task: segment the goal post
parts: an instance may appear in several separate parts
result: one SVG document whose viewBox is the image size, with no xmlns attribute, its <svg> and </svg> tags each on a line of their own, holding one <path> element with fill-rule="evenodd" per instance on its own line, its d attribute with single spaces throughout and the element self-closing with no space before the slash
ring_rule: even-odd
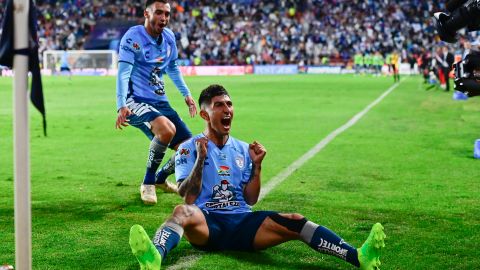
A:
<svg viewBox="0 0 480 270">
<path fill-rule="evenodd" d="M 68 51 L 60 50 L 47 50 L 43 52 L 42 69 L 44 70 L 44 74 L 58 74 L 64 66 L 68 66 L 68 67 L 72 74 L 82 75 L 108 75 L 116 72 L 117 68 L 117 62 L 118 56 L 116 50 L 66 50 Z"/>
</svg>

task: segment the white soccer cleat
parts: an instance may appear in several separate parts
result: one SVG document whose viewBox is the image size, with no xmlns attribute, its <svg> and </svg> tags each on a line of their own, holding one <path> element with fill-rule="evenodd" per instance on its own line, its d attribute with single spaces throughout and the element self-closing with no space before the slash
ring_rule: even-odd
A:
<svg viewBox="0 0 480 270">
<path fill-rule="evenodd" d="M 157 203 L 157 198 L 155 189 L 155 185 L 149 185 L 141 184 L 140 188 L 141 198 L 145 205 L 153 205 Z"/>
<path fill-rule="evenodd" d="M 163 191 L 163 192 L 168 193 L 178 193 L 178 187 L 174 184 L 171 183 L 167 181 L 163 182 L 165 183 L 160 184 L 156 184 L 155 186 Z"/>
</svg>

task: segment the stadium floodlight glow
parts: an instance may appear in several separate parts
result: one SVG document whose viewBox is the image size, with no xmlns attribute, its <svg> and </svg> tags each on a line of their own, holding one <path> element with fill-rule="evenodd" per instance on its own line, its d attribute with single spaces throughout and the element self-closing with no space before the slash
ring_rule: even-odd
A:
<svg viewBox="0 0 480 270">
<path fill-rule="evenodd" d="M 16 261 L 15 268 L 18 270 L 30 270 L 32 266 L 31 253 L 31 217 L 30 184 L 29 132 L 28 109 L 28 55 L 15 54 L 13 62 L 14 76 L 13 88 L 14 106 L 14 116 L 13 120 L 14 132 L 14 163 L 15 201 L 14 219 L 15 227 L 15 253 Z M 14 46 L 15 50 L 29 48 L 28 40 L 29 30 L 28 16 L 29 10 L 29 0 L 14 0 Z"/>
</svg>

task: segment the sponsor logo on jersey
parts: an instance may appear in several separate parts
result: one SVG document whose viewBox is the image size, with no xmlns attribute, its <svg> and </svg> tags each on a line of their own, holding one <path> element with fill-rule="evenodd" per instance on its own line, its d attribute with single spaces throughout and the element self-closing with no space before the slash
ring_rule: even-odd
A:
<svg viewBox="0 0 480 270">
<path fill-rule="evenodd" d="M 189 156 L 190 152 L 190 150 L 186 148 L 183 148 L 179 150 L 179 154 L 185 156 Z"/>
<path fill-rule="evenodd" d="M 132 46 L 136 51 L 139 51 L 140 49 L 140 45 L 136 42 L 134 42 Z"/>
<path fill-rule="evenodd" d="M 120 46 L 121 49 L 125 51 L 133 52 L 133 50 L 129 47 L 125 45 Z"/>
<path fill-rule="evenodd" d="M 227 166 L 219 166 L 218 175 L 221 176 L 230 176 L 230 168 Z"/>
<path fill-rule="evenodd" d="M 223 153 L 220 152 L 218 155 L 219 160 L 227 160 L 227 155 Z"/>
<path fill-rule="evenodd" d="M 209 208 L 220 209 L 230 207 L 236 207 L 240 206 L 240 202 L 236 201 L 230 201 L 226 202 L 208 202 L 204 205 Z"/>
<path fill-rule="evenodd" d="M 179 166 L 183 164 L 187 164 L 188 162 L 186 158 L 184 157 L 179 157 L 181 158 L 177 158 L 175 162 L 175 166 Z"/>
<path fill-rule="evenodd" d="M 227 180 L 223 180 L 218 184 L 213 187 L 212 196 L 210 201 L 206 203 L 206 207 L 218 209 L 223 208 L 235 206 L 240 206 L 240 202 L 236 200 L 236 197 L 234 192 L 234 188 Z"/>
<path fill-rule="evenodd" d="M 157 63 L 163 63 L 164 62 L 164 58 L 163 57 L 159 57 L 155 59 Z"/>
</svg>

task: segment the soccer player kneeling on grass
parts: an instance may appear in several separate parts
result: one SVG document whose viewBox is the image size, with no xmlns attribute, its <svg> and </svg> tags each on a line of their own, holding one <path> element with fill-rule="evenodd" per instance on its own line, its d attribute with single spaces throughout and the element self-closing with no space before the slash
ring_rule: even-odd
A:
<svg viewBox="0 0 480 270">
<path fill-rule="evenodd" d="M 358 249 L 350 245 L 332 231 L 309 220 L 299 214 L 286 214 L 269 211 L 252 211 L 250 206 L 256 203 L 260 194 L 262 162 L 266 154 L 266 149 L 258 142 L 248 144 L 229 136 L 234 113 L 233 104 L 227 91 L 221 85 L 211 85 L 200 93 L 199 103 L 201 108 L 200 115 L 205 121 L 206 125 L 204 132 L 183 143 L 176 154 L 176 175 L 180 195 L 184 198 L 185 204 L 176 206 L 171 217 L 160 227 L 151 241 L 143 228 L 139 225 L 131 226 L 129 242 L 133 253 L 136 257 L 142 269 L 160 269 L 162 259 L 177 245 L 183 235 L 196 248 L 207 251 L 231 250 L 244 251 L 253 251 L 265 249 L 292 240 L 299 240 L 304 242 L 316 251 L 338 257 L 355 266 L 365 269 L 377 269 L 380 264 L 379 256 L 384 244 L 385 236 L 382 225 L 378 223 L 374 225 L 365 243 Z"/>
</svg>

